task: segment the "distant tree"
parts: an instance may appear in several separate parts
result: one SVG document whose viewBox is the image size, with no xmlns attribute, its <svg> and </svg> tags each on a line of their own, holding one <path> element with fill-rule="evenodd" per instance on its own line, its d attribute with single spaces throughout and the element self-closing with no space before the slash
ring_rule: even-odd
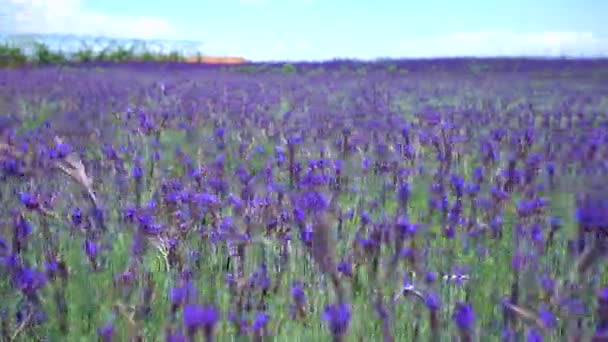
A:
<svg viewBox="0 0 608 342">
<path fill-rule="evenodd" d="M 296 66 L 290 63 L 285 63 L 287 64 L 283 64 L 281 71 L 286 74 L 291 74 L 296 72 Z"/>
<path fill-rule="evenodd" d="M 0 67 L 11 67 L 23 65 L 27 62 L 27 57 L 21 48 L 12 44 L 6 43 L 0 45 Z"/>
</svg>

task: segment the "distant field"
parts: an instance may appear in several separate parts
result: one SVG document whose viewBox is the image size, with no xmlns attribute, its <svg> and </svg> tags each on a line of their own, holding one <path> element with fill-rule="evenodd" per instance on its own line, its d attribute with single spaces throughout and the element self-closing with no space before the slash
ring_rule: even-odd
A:
<svg viewBox="0 0 608 342">
<path fill-rule="evenodd" d="M 344 60 L 321 63 L 251 63 L 236 57 L 201 57 L 206 66 L 190 63 L 117 63 L 27 64 L 0 71 L 0 341 L 184 341 L 188 340 L 249 341 L 521 341 L 603 341 L 608 330 L 608 273 L 605 266 L 608 205 L 605 177 L 608 165 L 608 60 L 459 59 L 362 62 Z"/>
<path fill-rule="evenodd" d="M 195 63 L 218 64 L 229 65 L 240 64 L 245 64 L 250 62 L 244 58 L 240 57 L 232 57 L 210 56 L 202 56 L 200 57 L 187 57 L 184 61 L 191 63 Z"/>
</svg>

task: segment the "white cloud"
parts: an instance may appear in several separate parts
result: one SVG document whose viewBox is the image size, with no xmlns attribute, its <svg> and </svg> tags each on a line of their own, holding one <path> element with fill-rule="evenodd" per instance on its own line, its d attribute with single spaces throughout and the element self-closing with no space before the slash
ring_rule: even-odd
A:
<svg viewBox="0 0 608 342">
<path fill-rule="evenodd" d="M 519 33 L 504 31 L 483 31 L 481 32 L 466 32 L 454 33 L 429 39 L 408 39 L 399 44 L 399 50 L 408 54 L 419 56 L 545 56 L 593 56 L 604 55 L 608 53 L 608 41 L 595 36 L 590 32 L 554 31 Z"/>
<path fill-rule="evenodd" d="M 239 4 L 244 5 L 261 5 L 266 4 L 270 2 L 270 0 L 239 0 Z"/>
<path fill-rule="evenodd" d="M 261 0 L 238 0 L 239 4 L 242 5 L 259 5 L 278 4 L 299 5 L 304 6 L 313 4 L 316 0 Z"/>
<path fill-rule="evenodd" d="M 355 42 L 345 40 L 341 37 L 306 41 L 281 35 L 270 38 L 265 42 L 255 44 L 244 41 L 231 47 L 228 53 L 244 56 L 252 60 L 325 60 L 335 58 L 375 59 L 380 57 L 401 58 L 460 57 L 522 57 L 526 56 L 541 57 L 583 57 L 608 56 L 608 40 L 588 32 L 554 31 L 521 33 L 493 31 L 481 32 L 458 32 L 430 37 L 418 36 L 399 41 L 396 37 L 381 39 L 362 39 Z M 216 51 L 211 49 L 202 51 Z"/>
<path fill-rule="evenodd" d="M 58 34 L 76 34 L 115 37 L 116 38 L 135 38 L 148 39 L 167 38 L 174 34 L 175 30 L 171 23 L 162 18 L 142 16 L 121 16 L 87 10 L 83 8 L 81 0 L 4 0 L 0 0 L 0 3 L 8 1 L 9 15 L 14 17 L 8 30 L 15 33 Z"/>
</svg>

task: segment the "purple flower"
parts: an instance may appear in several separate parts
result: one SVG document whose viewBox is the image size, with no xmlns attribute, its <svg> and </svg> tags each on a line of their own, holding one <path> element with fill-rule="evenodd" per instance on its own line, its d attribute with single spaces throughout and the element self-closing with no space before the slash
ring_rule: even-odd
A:
<svg viewBox="0 0 608 342">
<path fill-rule="evenodd" d="M 540 332 L 535 329 L 530 329 L 527 335 L 527 336 L 526 340 L 529 342 L 540 342 L 544 341 L 543 335 Z"/>
<path fill-rule="evenodd" d="M 587 229 L 594 228 L 598 228 L 605 229 L 608 225 L 608 201 L 603 199 L 599 200 L 591 199 L 586 199 L 580 204 L 576 213 L 576 217 L 578 222 L 580 226 Z"/>
<path fill-rule="evenodd" d="M 553 280 L 550 276 L 546 275 L 542 275 L 540 279 L 540 283 L 542 288 L 545 292 L 548 295 L 552 295 L 555 288 L 555 280 Z"/>
<path fill-rule="evenodd" d="M 19 242 L 22 242 L 32 233 L 33 229 L 30 223 L 25 219 L 23 215 L 19 215 L 15 223 L 15 235 Z"/>
<path fill-rule="evenodd" d="M 553 176 L 555 172 L 555 163 L 551 161 L 549 161 L 548 163 L 547 161 L 546 168 L 547 173 L 549 176 Z"/>
<path fill-rule="evenodd" d="M 312 229 L 312 228 L 307 226 L 300 232 L 299 236 L 302 241 L 308 245 L 308 244 L 312 242 L 313 235 L 314 233 Z"/>
<path fill-rule="evenodd" d="M 371 216 L 366 212 L 362 212 L 360 215 L 360 219 L 363 225 L 367 225 L 367 224 L 371 223 Z"/>
<path fill-rule="evenodd" d="M 350 264 L 346 261 L 341 261 L 337 266 L 337 270 L 341 273 L 348 277 L 351 277 L 352 275 L 352 268 Z"/>
<path fill-rule="evenodd" d="M 450 177 L 450 181 L 451 185 L 456 197 L 461 197 L 463 196 L 464 188 L 464 180 L 461 176 L 457 175 L 453 175 Z"/>
<path fill-rule="evenodd" d="M 438 274 L 436 272 L 430 271 L 425 273 L 425 282 L 429 284 L 430 284 L 434 283 L 437 279 L 438 278 Z"/>
<path fill-rule="evenodd" d="M 461 330 L 470 330 L 475 323 L 475 314 L 473 310 L 472 306 L 461 303 L 457 303 L 455 308 L 453 317 L 457 327 Z"/>
<path fill-rule="evenodd" d="M 169 299 L 171 303 L 173 308 L 179 307 L 184 301 L 186 297 L 186 292 L 185 288 L 181 287 L 173 287 L 169 289 Z"/>
<path fill-rule="evenodd" d="M 326 307 L 322 315 L 322 319 L 328 322 L 330 330 L 333 336 L 338 336 L 343 335 L 347 332 L 351 318 L 350 308 L 348 304 L 335 304 Z"/>
<path fill-rule="evenodd" d="M 0 255 L 4 255 L 9 249 L 8 247 L 8 243 L 4 239 L 0 238 Z"/>
<path fill-rule="evenodd" d="M 295 301 L 299 303 L 304 303 L 306 300 L 306 296 L 304 290 L 304 285 L 302 281 L 294 281 L 291 288 L 291 295 L 294 300 Z"/>
<path fill-rule="evenodd" d="M 505 327 L 506 328 L 501 329 L 501 337 L 503 341 L 510 341 L 514 340 L 515 336 L 516 336 L 515 332 L 510 329 Z"/>
<path fill-rule="evenodd" d="M 183 321 L 189 335 L 193 335 L 198 329 L 203 329 L 207 335 L 212 332 L 220 316 L 219 312 L 212 306 L 204 306 L 197 304 L 188 304 L 184 306 L 183 313 Z"/>
<path fill-rule="evenodd" d="M 173 333 L 169 332 L 166 336 L 166 342 L 186 342 L 187 340 L 186 338 L 181 331 L 180 331 Z"/>
<path fill-rule="evenodd" d="M 543 323 L 545 327 L 550 329 L 556 327 L 557 323 L 557 320 L 555 316 L 551 311 L 546 310 L 542 310 L 539 312 L 539 316 Z"/>
<path fill-rule="evenodd" d="M 597 296 L 598 300 L 601 304 L 608 304 L 608 288 L 600 288 L 602 289 L 598 290 Z"/>
<path fill-rule="evenodd" d="M 143 177 L 143 170 L 140 162 L 135 162 L 132 168 L 131 173 L 131 177 L 138 179 Z"/>
<path fill-rule="evenodd" d="M 202 207 L 206 210 L 210 210 L 216 207 L 218 203 L 218 199 L 215 195 L 208 193 L 204 193 L 200 194 L 196 194 L 193 201 Z"/>
<path fill-rule="evenodd" d="M 18 254 L 12 253 L 6 256 L 0 257 L 0 265 L 6 266 L 5 267 L 10 270 L 13 270 L 18 268 L 21 262 L 20 256 Z"/>
<path fill-rule="evenodd" d="M 526 257 L 518 254 L 517 254 L 513 256 L 511 262 L 511 266 L 513 270 L 519 271 L 526 263 L 527 262 Z"/>
<path fill-rule="evenodd" d="M 472 197 L 476 196 L 479 193 L 480 189 L 480 185 L 475 183 L 469 183 L 468 185 L 467 183 L 466 189 L 467 193 Z"/>
<path fill-rule="evenodd" d="M 267 313 L 263 312 L 258 312 L 254 320 L 251 325 L 251 330 L 254 331 L 259 331 L 265 328 L 270 319 L 270 317 Z"/>
<path fill-rule="evenodd" d="M 24 293 L 28 294 L 32 294 L 46 285 L 48 281 L 48 279 L 45 273 L 36 271 L 32 269 L 27 268 L 19 271 L 15 274 L 14 279 L 18 288 L 20 288 Z"/>
<path fill-rule="evenodd" d="M 137 216 L 137 208 L 133 207 L 128 207 L 124 209 L 122 215 L 123 219 L 127 221 L 128 222 L 134 222 L 134 221 Z"/>
<path fill-rule="evenodd" d="M 215 136 L 219 139 L 223 139 L 225 134 L 225 128 L 223 127 L 217 127 L 215 131 Z"/>
<path fill-rule="evenodd" d="M 298 202 L 301 207 L 310 212 L 321 212 L 327 209 L 329 204 L 328 199 L 322 194 L 318 192 L 314 191 L 308 191 L 301 194 Z"/>
<path fill-rule="evenodd" d="M 101 340 L 105 342 L 109 342 L 113 341 L 114 329 L 113 323 L 112 321 L 108 321 L 108 322 L 99 328 L 98 328 L 97 332 Z"/>
<path fill-rule="evenodd" d="M 409 258 L 413 256 L 414 255 L 414 251 L 412 248 L 408 247 L 403 247 L 400 251 L 400 256 L 404 258 Z"/>
<path fill-rule="evenodd" d="M 55 147 L 50 149 L 49 152 L 51 160 L 52 159 L 62 159 L 64 158 L 72 152 L 72 149 L 68 144 L 64 143 L 57 143 Z"/>
<path fill-rule="evenodd" d="M 82 223 L 83 214 L 81 209 L 79 208 L 75 208 L 72 213 L 71 216 L 71 220 L 73 225 L 78 226 L 80 226 Z"/>
<path fill-rule="evenodd" d="M 346 211 L 345 216 L 348 220 L 352 220 L 354 217 L 354 209 L 352 208 L 350 208 Z"/>
<path fill-rule="evenodd" d="M 262 264 L 257 272 L 255 272 L 252 276 L 249 282 L 253 282 L 261 291 L 266 291 L 270 288 L 271 282 L 271 280 L 268 274 L 267 268 L 266 264 Z"/>
<path fill-rule="evenodd" d="M 397 191 L 397 195 L 399 202 L 402 205 L 406 205 L 408 201 L 410 194 L 409 185 L 407 182 L 403 182 L 399 187 Z"/>
<path fill-rule="evenodd" d="M 554 217 L 551 217 L 550 226 L 551 224 L 551 230 L 555 231 L 559 229 L 563 226 L 563 224 L 562 220 L 558 217 Z"/>
<path fill-rule="evenodd" d="M 85 240 L 84 245 L 85 252 L 90 259 L 94 259 L 97 257 L 98 253 L 98 248 L 97 244 L 93 241 L 89 239 Z"/>
<path fill-rule="evenodd" d="M 39 208 L 39 204 L 37 196 L 35 196 L 27 192 L 21 192 L 20 195 L 20 200 L 23 205 L 27 208 L 31 210 L 37 209 Z"/>
<path fill-rule="evenodd" d="M 478 184 L 482 183 L 484 178 L 483 169 L 480 165 L 473 170 L 473 181 Z"/>
<path fill-rule="evenodd" d="M 441 306 L 441 299 L 438 294 L 434 292 L 431 292 L 426 294 L 425 299 L 425 304 L 429 310 L 434 311 L 439 310 Z"/>
<path fill-rule="evenodd" d="M 400 215 L 397 219 L 396 226 L 402 238 L 409 237 L 411 237 L 415 235 L 418 227 L 414 224 L 410 223 L 408 217 L 404 215 Z"/>
</svg>

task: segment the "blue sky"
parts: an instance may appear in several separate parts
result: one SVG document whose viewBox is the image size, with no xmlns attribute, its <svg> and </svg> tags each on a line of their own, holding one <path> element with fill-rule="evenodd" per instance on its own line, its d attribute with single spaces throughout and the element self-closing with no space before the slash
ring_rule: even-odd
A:
<svg viewBox="0 0 608 342">
<path fill-rule="evenodd" d="M 408 1 L 404 0 L 217 0 L 164 1 L 144 0 L 0 0 L 0 30 L 11 33 L 50 33 L 100 35 L 121 38 L 168 39 L 200 41 L 200 51 L 205 54 L 242 56 L 252 60 L 315 60 L 336 58 L 421 57 L 452 56 L 507 56 L 522 55 L 545 56 L 608 56 L 608 0 L 512 0 L 508 1 L 476 0 L 463 1 L 445 0 Z"/>
</svg>

